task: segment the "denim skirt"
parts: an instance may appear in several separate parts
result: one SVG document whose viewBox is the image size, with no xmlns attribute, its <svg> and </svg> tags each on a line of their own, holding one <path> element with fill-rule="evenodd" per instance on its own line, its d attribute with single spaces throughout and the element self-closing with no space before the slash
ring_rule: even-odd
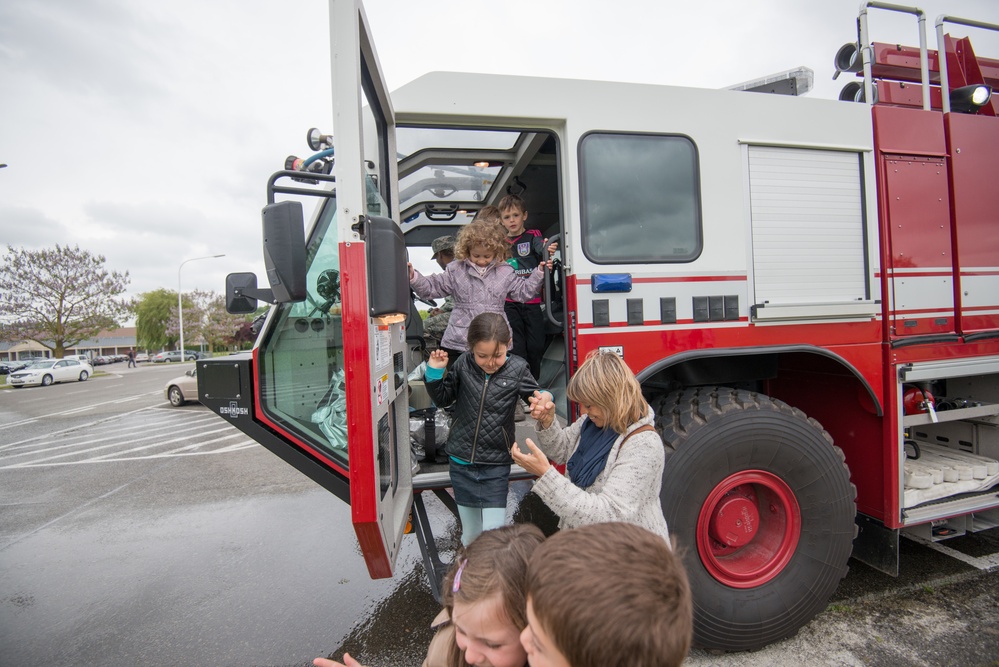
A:
<svg viewBox="0 0 999 667">
<path fill-rule="evenodd" d="M 456 503 L 465 507 L 482 508 L 506 508 L 511 465 L 494 465 L 458 464 L 451 458 L 449 468 Z"/>
</svg>

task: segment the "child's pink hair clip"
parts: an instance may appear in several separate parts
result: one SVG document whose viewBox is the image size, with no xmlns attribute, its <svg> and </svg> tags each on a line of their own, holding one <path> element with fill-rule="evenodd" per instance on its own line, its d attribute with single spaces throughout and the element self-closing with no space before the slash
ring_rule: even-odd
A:
<svg viewBox="0 0 999 667">
<path fill-rule="evenodd" d="M 454 577 L 452 588 L 452 593 L 457 593 L 460 588 L 461 578 L 464 568 L 467 563 L 467 559 L 463 559 Z"/>
</svg>

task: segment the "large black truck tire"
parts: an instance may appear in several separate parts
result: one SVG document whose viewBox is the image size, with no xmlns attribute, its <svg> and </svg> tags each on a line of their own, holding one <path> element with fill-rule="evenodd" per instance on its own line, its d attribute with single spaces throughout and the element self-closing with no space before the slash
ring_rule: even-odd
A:
<svg viewBox="0 0 999 667">
<path fill-rule="evenodd" d="M 666 452 L 661 501 L 672 539 L 686 566 L 694 601 L 694 646 L 729 651 L 754 650 L 791 635 L 827 606 L 828 600 L 846 574 L 855 534 L 856 493 L 841 451 L 818 422 L 780 401 L 754 392 L 712 386 L 671 393 L 654 405 Z"/>
</svg>

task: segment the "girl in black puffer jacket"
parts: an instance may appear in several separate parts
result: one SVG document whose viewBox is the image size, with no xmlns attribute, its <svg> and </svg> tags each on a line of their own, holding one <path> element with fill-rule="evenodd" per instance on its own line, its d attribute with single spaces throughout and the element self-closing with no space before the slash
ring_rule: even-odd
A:
<svg viewBox="0 0 999 667">
<path fill-rule="evenodd" d="M 449 354 L 440 349 L 431 353 L 425 377 L 428 392 L 437 406 L 455 405 L 454 419 L 446 446 L 450 461 L 450 474 L 462 527 L 462 543 L 467 546 L 481 531 L 499 527 L 505 523 L 506 503 L 512 458 L 509 452 L 515 440 L 515 411 L 521 409 L 521 399 L 533 396 L 538 386 L 524 358 L 507 354 L 512 339 L 509 326 L 502 314 L 487 312 L 477 316 L 471 321 L 468 331 L 468 351 L 460 355 L 445 374 Z"/>
</svg>

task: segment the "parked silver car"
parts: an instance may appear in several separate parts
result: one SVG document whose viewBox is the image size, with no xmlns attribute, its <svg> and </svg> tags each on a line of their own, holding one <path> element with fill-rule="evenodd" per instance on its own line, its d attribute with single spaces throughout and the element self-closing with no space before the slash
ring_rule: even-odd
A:
<svg viewBox="0 0 999 667">
<path fill-rule="evenodd" d="M 172 406 L 176 407 L 180 407 L 188 401 L 198 401 L 198 394 L 196 372 L 196 368 L 192 368 L 182 376 L 172 379 L 165 384 L 165 396 Z"/>
<path fill-rule="evenodd" d="M 182 361 L 180 351 L 168 351 L 166 352 L 162 352 L 154 356 L 151 361 L 154 363 L 165 363 L 178 362 Z M 193 361 L 198 359 L 198 353 L 189 350 L 185 350 L 184 354 L 183 361 Z"/>
</svg>

